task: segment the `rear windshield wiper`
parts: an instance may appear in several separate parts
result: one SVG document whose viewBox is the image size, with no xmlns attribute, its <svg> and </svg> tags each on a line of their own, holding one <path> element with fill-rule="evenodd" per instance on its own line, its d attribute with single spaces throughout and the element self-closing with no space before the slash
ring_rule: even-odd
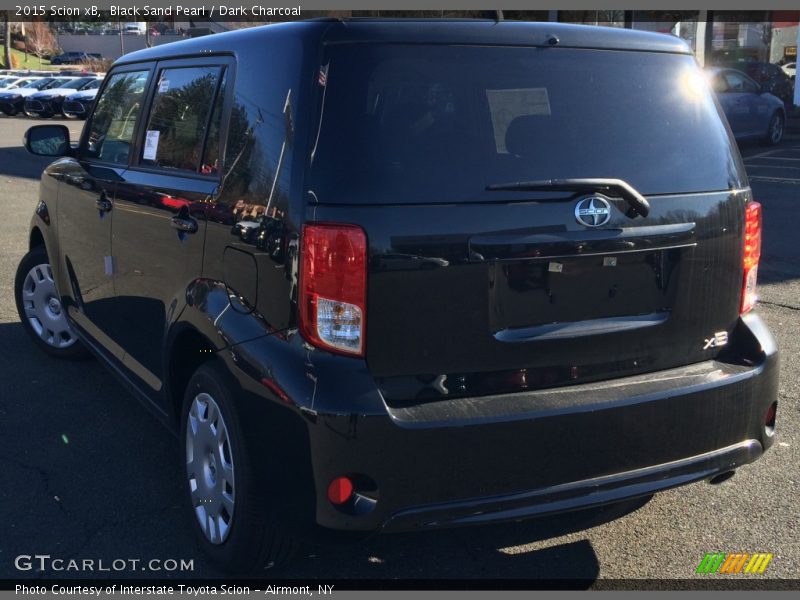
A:
<svg viewBox="0 0 800 600">
<path fill-rule="evenodd" d="M 558 179 L 491 184 L 486 187 L 486 191 L 569 191 L 578 192 L 582 191 L 593 192 L 608 191 L 620 196 L 629 204 L 631 210 L 627 213 L 631 218 L 637 214 L 646 217 L 650 209 L 648 201 L 628 183 L 619 179 L 591 178 L 575 178 L 571 179 Z"/>
</svg>

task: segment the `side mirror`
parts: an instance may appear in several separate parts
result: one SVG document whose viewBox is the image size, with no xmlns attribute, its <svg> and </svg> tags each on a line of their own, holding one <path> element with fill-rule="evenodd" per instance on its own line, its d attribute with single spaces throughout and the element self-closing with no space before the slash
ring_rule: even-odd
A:
<svg viewBox="0 0 800 600">
<path fill-rule="evenodd" d="M 24 137 L 24 145 L 27 151 L 35 155 L 54 157 L 65 156 L 69 155 L 71 151 L 69 130 L 64 125 L 37 125 L 28 129 Z"/>
</svg>

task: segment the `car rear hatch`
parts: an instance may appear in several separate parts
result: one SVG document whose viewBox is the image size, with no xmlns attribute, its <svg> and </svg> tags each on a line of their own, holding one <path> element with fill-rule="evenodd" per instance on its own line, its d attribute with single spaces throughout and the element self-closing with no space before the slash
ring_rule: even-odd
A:
<svg viewBox="0 0 800 600">
<path fill-rule="evenodd" d="M 320 72 L 321 119 L 308 180 L 311 220 L 359 224 L 369 241 L 366 360 L 388 403 L 398 406 L 452 397 L 476 396 L 574 384 L 664 369 L 713 358 L 738 319 L 742 277 L 742 219 L 749 194 L 738 154 L 715 101 L 689 54 L 598 49 L 375 43 L 331 46 Z"/>
</svg>

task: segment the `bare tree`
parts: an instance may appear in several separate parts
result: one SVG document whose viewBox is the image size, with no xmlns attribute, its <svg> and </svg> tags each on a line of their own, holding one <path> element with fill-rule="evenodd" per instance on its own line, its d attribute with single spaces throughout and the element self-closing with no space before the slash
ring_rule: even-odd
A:
<svg viewBox="0 0 800 600">
<path fill-rule="evenodd" d="M 29 24 L 27 35 L 27 47 L 33 54 L 39 58 L 40 65 L 43 54 L 50 53 L 56 48 L 56 40 L 48 24 L 41 21 L 34 21 Z"/>
<path fill-rule="evenodd" d="M 4 35 L 4 63 L 7 69 L 13 68 L 11 61 L 11 32 L 9 20 L 9 11 L 3 11 Z"/>
</svg>

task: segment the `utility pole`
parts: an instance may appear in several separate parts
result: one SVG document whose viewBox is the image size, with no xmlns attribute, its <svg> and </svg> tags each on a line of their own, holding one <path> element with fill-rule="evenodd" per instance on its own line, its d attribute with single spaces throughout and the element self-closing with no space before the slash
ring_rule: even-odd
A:
<svg viewBox="0 0 800 600">
<path fill-rule="evenodd" d="M 794 85 L 794 97 L 793 102 L 795 106 L 800 106 L 800 86 Z M 800 47 L 800 23 L 798 23 L 799 27 L 798 28 L 798 32 L 797 43 L 796 47 Z M 796 83 L 796 76 L 795 78 L 795 85 Z M 797 58 L 795 55 L 795 60 Z"/>
<path fill-rule="evenodd" d="M 9 20 L 9 11 L 3 11 L 4 33 L 4 62 L 6 69 L 12 69 L 11 58 L 11 53 L 10 49 L 11 45 L 11 34 Z"/>
</svg>

